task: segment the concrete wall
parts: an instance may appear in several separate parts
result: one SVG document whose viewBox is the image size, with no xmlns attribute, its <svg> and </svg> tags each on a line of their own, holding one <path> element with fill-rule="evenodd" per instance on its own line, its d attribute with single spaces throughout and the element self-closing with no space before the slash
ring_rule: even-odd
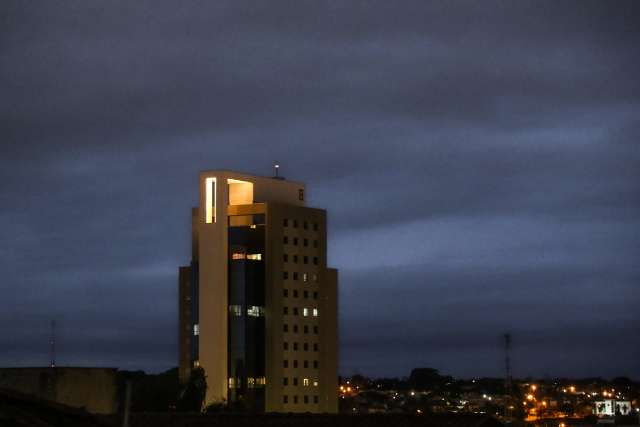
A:
<svg viewBox="0 0 640 427">
<path fill-rule="evenodd" d="M 116 368 L 71 368 L 63 367 L 47 368 L 0 368 L 0 388 L 14 390 L 46 400 L 52 401 L 76 408 L 83 408 L 90 413 L 103 414 L 111 414 L 117 412 Z"/>
</svg>

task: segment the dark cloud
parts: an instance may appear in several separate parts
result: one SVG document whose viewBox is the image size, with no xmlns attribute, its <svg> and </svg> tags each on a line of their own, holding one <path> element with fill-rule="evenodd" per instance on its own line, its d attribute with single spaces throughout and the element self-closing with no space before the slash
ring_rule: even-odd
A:
<svg viewBox="0 0 640 427">
<path fill-rule="evenodd" d="M 638 2 L 402 2 L 279 2 L 275 4 L 129 2 L 93 3 L 74 1 L 63 4 L 9 2 L 0 16 L 0 209 L 0 292 L 0 365 L 25 365 L 46 363 L 48 323 L 54 316 L 60 323 L 60 363 L 109 365 L 156 370 L 175 365 L 176 267 L 189 259 L 189 208 L 196 203 L 198 170 L 227 167 L 265 175 L 276 158 L 289 178 L 307 182 L 311 204 L 329 209 L 330 261 L 341 270 L 341 371 L 400 376 L 416 365 L 431 365 L 456 375 L 500 375 L 500 335 L 507 330 L 514 332 L 516 372 L 521 375 L 640 375 L 637 365 L 639 342 L 632 336 L 638 322 L 638 221 L 640 109 Z"/>
</svg>

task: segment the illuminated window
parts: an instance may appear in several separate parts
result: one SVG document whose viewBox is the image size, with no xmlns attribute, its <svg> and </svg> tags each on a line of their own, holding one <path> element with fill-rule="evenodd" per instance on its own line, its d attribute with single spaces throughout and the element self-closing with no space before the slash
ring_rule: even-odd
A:
<svg viewBox="0 0 640 427">
<path fill-rule="evenodd" d="M 313 274 L 312 276 L 312 280 L 315 282 L 319 281 L 318 280 L 318 276 L 317 274 Z"/>
<path fill-rule="evenodd" d="M 303 386 L 309 386 L 310 383 L 308 378 L 303 378 Z"/>
<path fill-rule="evenodd" d="M 313 310 L 313 315 L 314 317 L 318 317 L 318 310 L 319 309 L 315 308 Z"/>
<path fill-rule="evenodd" d="M 216 177 L 205 178 L 205 223 L 211 223 L 216 222 Z"/>
<path fill-rule="evenodd" d="M 247 254 L 246 257 L 247 259 L 252 260 L 262 260 L 262 254 L 258 253 L 256 254 Z"/>
<path fill-rule="evenodd" d="M 317 379 L 313 381 L 313 386 L 316 387 L 319 385 L 318 381 Z"/>
<path fill-rule="evenodd" d="M 199 334 L 199 324 L 194 324 L 193 327 L 193 334 L 194 336 L 198 336 Z"/>
<path fill-rule="evenodd" d="M 304 317 L 308 317 L 309 315 L 309 309 L 307 308 L 303 308 L 303 315 Z"/>
<path fill-rule="evenodd" d="M 266 385 L 266 378 L 264 377 L 257 377 L 255 380 L 256 386 L 261 387 L 265 385 Z"/>
<path fill-rule="evenodd" d="M 242 306 L 240 305 L 230 305 L 229 307 L 229 311 L 231 315 L 236 316 L 242 316 Z"/>
<path fill-rule="evenodd" d="M 248 377 L 247 380 L 247 387 L 250 388 L 254 388 L 255 386 L 255 378 L 251 377 Z"/>
<path fill-rule="evenodd" d="M 251 317 L 259 317 L 264 316 L 264 308 L 260 306 L 249 306 L 247 309 L 247 315 Z"/>
<path fill-rule="evenodd" d="M 228 387 L 232 389 L 235 388 L 235 378 L 231 377 L 229 377 L 228 380 Z"/>
<path fill-rule="evenodd" d="M 232 255 L 232 259 L 235 260 L 241 260 L 246 258 L 246 255 L 243 253 L 233 253 Z"/>
</svg>

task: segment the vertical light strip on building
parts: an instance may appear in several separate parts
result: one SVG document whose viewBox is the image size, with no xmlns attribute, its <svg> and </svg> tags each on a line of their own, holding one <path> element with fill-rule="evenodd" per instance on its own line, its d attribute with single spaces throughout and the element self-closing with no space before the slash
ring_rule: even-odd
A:
<svg viewBox="0 0 640 427">
<path fill-rule="evenodd" d="M 206 223 L 212 223 L 216 221 L 216 177 L 206 178 L 205 180 L 206 194 L 205 192 L 206 201 L 205 199 L 206 211 Z"/>
</svg>

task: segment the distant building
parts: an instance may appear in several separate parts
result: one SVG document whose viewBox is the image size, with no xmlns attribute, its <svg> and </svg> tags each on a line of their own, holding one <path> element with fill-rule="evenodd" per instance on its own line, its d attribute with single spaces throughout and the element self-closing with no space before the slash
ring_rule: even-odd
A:
<svg viewBox="0 0 640 427">
<path fill-rule="evenodd" d="M 305 185 L 278 178 L 259 177 L 228 171 L 218 170 L 200 173 L 200 207 L 192 209 L 192 259 L 190 265 L 179 268 L 179 371 L 181 382 L 187 380 L 193 367 L 204 367 L 208 386 L 205 403 L 238 403 L 254 411 L 279 412 L 337 412 L 337 271 L 326 267 L 326 214 L 324 210 L 305 207 Z"/>
<path fill-rule="evenodd" d="M 607 400 L 595 401 L 593 409 L 595 415 L 601 416 L 605 416 L 628 415 L 632 408 L 630 401 L 623 401 L 611 399 L 605 399 Z"/>
</svg>

